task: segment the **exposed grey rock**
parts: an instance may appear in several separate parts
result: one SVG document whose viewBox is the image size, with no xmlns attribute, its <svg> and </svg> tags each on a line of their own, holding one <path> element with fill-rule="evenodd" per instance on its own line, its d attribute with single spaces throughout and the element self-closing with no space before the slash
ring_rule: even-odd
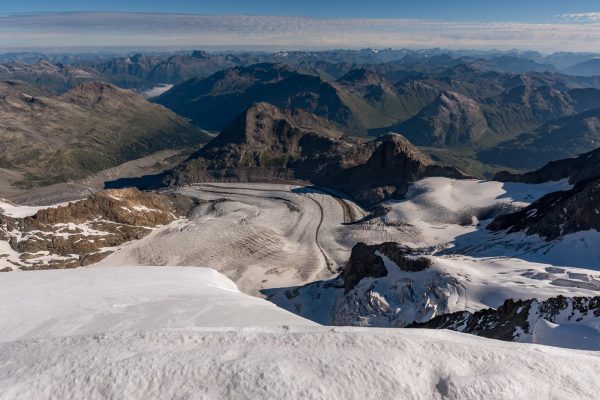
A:
<svg viewBox="0 0 600 400">
<path fill-rule="evenodd" d="M 542 319 L 552 323 L 586 324 L 597 325 L 600 314 L 600 296 L 592 297 L 577 297 L 569 298 L 562 296 L 558 296 L 542 301 L 536 299 L 522 300 L 507 299 L 498 309 L 485 309 L 472 313 L 465 311 L 448 314 L 440 315 L 427 322 L 410 324 L 408 328 L 448 329 L 484 337 L 509 341 L 527 341 L 533 333 L 535 323 Z"/>
<path fill-rule="evenodd" d="M 421 271 L 431 266 L 431 260 L 427 258 L 413 258 L 405 257 L 413 252 L 410 249 L 395 242 L 390 242 L 374 245 L 367 245 L 359 241 L 352 249 L 351 255 L 347 265 L 344 269 L 342 275 L 344 282 L 345 291 L 348 292 L 354 288 L 361 280 L 368 277 L 375 278 L 387 276 L 388 272 L 383 260 L 377 253 L 383 254 L 396 264 L 401 270 L 411 272 Z"/>
<path fill-rule="evenodd" d="M 600 230 L 600 177 L 579 182 L 573 189 L 551 193 L 543 197 L 524 208 L 516 212 L 499 216 L 486 227 L 494 231 L 506 230 L 510 233 L 522 231 L 529 235 L 536 234 L 548 240 L 555 239 L 574 232 L 593 230 Z"/>
</svg>

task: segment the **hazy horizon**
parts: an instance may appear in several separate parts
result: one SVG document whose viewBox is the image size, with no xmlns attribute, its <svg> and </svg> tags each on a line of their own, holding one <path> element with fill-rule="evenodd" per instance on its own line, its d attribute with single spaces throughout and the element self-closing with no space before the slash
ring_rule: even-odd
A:
<svg viewBox="0 0 600 400">
<path fill-rule="evenodd" d="M 374 48 L 429 48 L 489 50 L 532 50 L 550 53 L 563 51 L 576 52 L 597 51 L 600 47 L 600 8 L 591 1 L 560 2 L 535 0 L 526 3 L 509 0 L 504 2 L 480 4 L 470 0 L 459 0 L 451 4 L 434 0 L 398 4 L 376 0 L 368 4 L 356 1 L 317 2 L 310 0 L 300 4 L 260 1 L 250 4 L 234 0 L 194 3 L 176 0 L 169 3 L 150 1 L 89 1 L 85 3 L 65 0 L 50 2 L 25 0 L 18 3 L 0 5 L 0 50 L 4 52 L 37 49 L 79 49 L 145 48 L 169 50 L 195 48 L 240 50 L 259 49 L 266 51 L 287 50 L 310 50 Z"/>
</svg>

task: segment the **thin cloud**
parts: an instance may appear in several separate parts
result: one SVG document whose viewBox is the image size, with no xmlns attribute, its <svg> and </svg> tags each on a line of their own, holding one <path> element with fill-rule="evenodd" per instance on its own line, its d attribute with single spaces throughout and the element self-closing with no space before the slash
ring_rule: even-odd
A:
<svg viewBox="0 0 600 400">
<path fill-rule="evenodd" d="M 582 22 L 600 22 L 600 12 L 587 12 L 585 13 L 570 13 L 559 15 L 559 17 L 566 20 Z"/>
<path fill-rule="evenodd" d="M 292 48 L 423 47 L 472 48 L 526 48 L 547 51 L 567 50 L 576 51 L 594 51 L 600 48 L 600 24 L 571 22 L 551 24 L 456 22 L 413 19 L 322 19 L 316 18 L 243 15 L 146 14 L 142 13 L 53 13 L 0 17 L 0 48 L 84 47 L 149 47 L 253 47 Z"/>
</svg>

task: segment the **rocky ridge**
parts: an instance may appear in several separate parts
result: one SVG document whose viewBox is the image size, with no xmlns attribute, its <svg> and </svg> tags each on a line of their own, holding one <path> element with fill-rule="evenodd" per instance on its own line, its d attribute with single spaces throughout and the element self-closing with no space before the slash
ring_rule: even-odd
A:
<svg viewBox="0 0 600 400">
<path fill-rule="evenodd" d="M 285 290 L 263 290 L 269 299 L 277 305 L 302 316 L 326 325 L 392 327 L 402 327 L 414 321 L 425 322 L 437 315 L 451 312 L 464 294 L 464 289 L 456 279 L 441 271 L 432 268 L 431 260 L 397 243 L 389 242 L 375 245 L 359 243 L 354 246 L 348 263 L 337 277 Z"/>
<path fill-rule="evenodd" d="M 523 232 L 529 235 L 535 234 L 547 240 L 553 240 L 572 233 L 593 230 L 600 231 L 600 208 L 599 204 L 600 194 L 600 177 L 578 182 L 571 190 L 550 193 L 517 212 L 497 216 L 487 227 L 489 230 L 496 231 L 506 230 L 508 233 Z"/>
<path fill-rule="evenodd" d="M 23 270 L 71 268 L 93 264 L 111 254 L 114 248 L 132 240 L 140 239 L 148 234 L 155 228 L 169 223 L 184 215 L 191 205 L 188 199 L 180 196 L 141 192 L 135 189 L 101 191 L 83 200 L 70 203 L 66 205 L 41 209 L 34 215 L 21 218 L 6 216 L 0 210 L 0 239 L 10 245 L 0 259 L 0 263 L 6 271 L 18 268 Z"/>
<path fill-rule="evenodd" d="M 550 162 L 538 170 L 521 174 L 515 174 L 507 172 L 501 172 L 495 175 L 494 180 L 509 182 L 536 183 L 541 183 L 566 179 L 572 184 L 575 184 L 595 177 L 600 176 L 600 149 L 596 149 L 578 156 Z"/>
<path fill-rule="evenodd" d="M 537 299 L 521 300 L 508 299 L 498 309 L 485 309 L 472 313 L 465 311 L 436 316 L 428 322 L 410 324 L 407 328 L 447 329 L 505 341 L 531 342 L 537 330 L 550 323 L 555 325 L 574 324 L 581 326 L 597 324 L 598 318 L 600 318 L 600 297 L 571 297 L 558 296 L 541 301 Z"/>
<path fill-rule="evenodd" d="M 243 113 L 220 135 L 177 167 L 159 176 L 117 182 L 113 185 L 135 185 L 145 188 L 174 187 L 210 181 L 256 181 L 299 180 L 339 190 L 348 194 L 365 205 L 373 205 L 384 199 L 402 197 L 412 181 L 429 176 L 466 177 L 455 168 L 437 165 L 400 135 L 391 133 L 369 140 L 344 136 L 329 122 L 304 111 L 294 110 L 283 110 L 266 103 L 255 103 Z"/>
</svg>

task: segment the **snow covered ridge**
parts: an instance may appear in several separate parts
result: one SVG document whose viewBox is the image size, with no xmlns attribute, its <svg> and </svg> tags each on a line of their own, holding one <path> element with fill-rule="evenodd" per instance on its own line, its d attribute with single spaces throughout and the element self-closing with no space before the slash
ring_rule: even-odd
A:
<svg viewBox="0 0 600 400">
<path fill-rule="evenodd" d="M 80 398 L 89 400 L 113 398 L 126 399 L 422 399 L 478 400 L 485 399 L 562 399 L 587 400 L 596 398 L 600 390 L 600 355 L 595 352 L 575 351 L 542 346 L 501 342 L 448 331 L 360 328 L 303 327 L 299 328 L 196 329 L 173 331 L 116 332 L 101 334 L 0 343 L 0 396 L 3 400 Z"/>
<path fill-rule="evenodd" d="M 2 274 L 0 281 L 0 342 L 37 338 L 90 334 L 111 331 L 129 331 L 207 327 L 227 327 L 296 325 L 313 326 L 317 324 L 283 310 L 264 300 L 241 293 L 232 281 L 212 269 L 197 267 L 139 267 L 100 267 Z"/>
</svg>

